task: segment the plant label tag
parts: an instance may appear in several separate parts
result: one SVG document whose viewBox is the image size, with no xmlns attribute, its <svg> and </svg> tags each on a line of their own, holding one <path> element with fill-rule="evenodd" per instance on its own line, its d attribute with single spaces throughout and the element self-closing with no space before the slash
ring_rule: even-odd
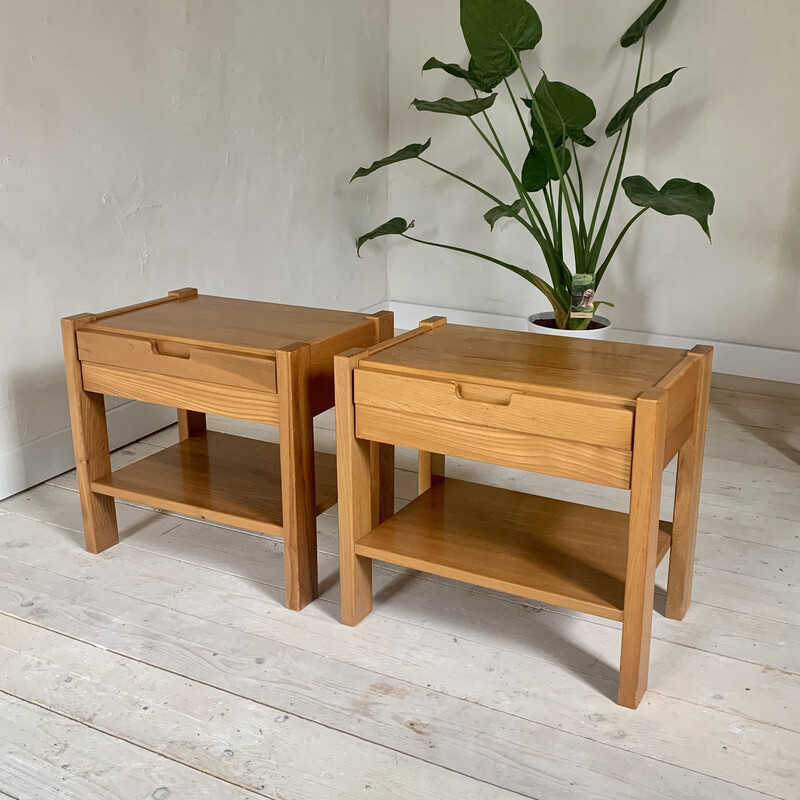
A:
<svg viewBox="0 0 800 800">
<path fill-rule="evenodd" d="M 595 310 L 594 300 L 595 294 L 595 276 L 590 274 L 583 274 L 579 273 L 574 275 L 572 281 L 571 306 L 570 319 L 593 319 Z"/>
</svg>

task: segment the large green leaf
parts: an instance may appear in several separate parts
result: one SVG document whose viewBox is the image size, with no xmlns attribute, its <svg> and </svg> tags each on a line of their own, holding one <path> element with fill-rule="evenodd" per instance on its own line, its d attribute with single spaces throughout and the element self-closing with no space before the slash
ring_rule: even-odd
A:
<svg viewBox="0 0 800 800">
<path fill-rule="evenodd" d="M 423 66 L 421 70 L 426 71 L 434 69 L 440 69 L 452 76 L 467 81 L 472 88 L 478 91 L 489 93 L 507 76 L 500 74 L 493 74 L 480 69 L 471 58 L 469 68 L 465 69 L 456 63 L 445 63 L 432 56 Z"/>
<path fill-rule="evenodd" d="M 517 217 L 525 206 L 525 202 L 521 198 L 510 205 L 500 205 L 493 208 L 486 212 L 484 218 L 493 230 L 495 225 L 500 219 L 508 217 Z"/>
<path fill-rule="evenodd" d="M 444 71 L 448 74 L 452 76 L 466 81 L 476 90 L 480 88 L 475 82 L 473 77 L 470 72 L 459 65 L 454 63 L 448 63 L 444 62 L 434 57 L 432 57 L 425 62 L 422 68 L 423 72 L 428 70 L 439 69 Z"/>
<path fill-rule="evenodd" d="M 541 126 L 542 122 L 552 139 L 564 135 L 568 138 L 573 138 L 580 143 L 588 140 L 593 142 L 584 132 L 585 127 L 592 123 L 596 116 L 596 108 L 591 98 L 573 87 L 561 82 L 551 81 L 543 74 L 534 94 L 542 118 L 540 123 L 534 111 L 533 116 L 534 122 Z"/>
<path fill-rule="evenodd" d="M 542 190 L 551 182 L 559 179 L 559 174 L 556 164 L 548 147 L 534 144 L 524 162 L 521 178 L 523 186 L 527 192 L 536 192 Z M 569 150 L 563 146 L 555 151 L 561 167 L 561 173 L 565 174 L 570 168 L 572 158 Z"/>
<path fill-rule="evenodd" d="M 371 240 L 381 237 L 391 235 L 400 235 L 414 227 L 414 221 L 408 222 L 405 219 L 397 217 L 379 226 L 370 232 L 365 234 L 358 238 L 357 243 L 357 252 L 360 256 L 360 250 L 365 243 Z"/>
<path fill-rule="evenodd" d="M 582 130 L 596 118 L 596 108 L 591 98 L 573 87 L 561 82 L 551 81 L 543 75 L 534 93 L 544 125 L 551 135 L 559 134 L 566 130 L 567 136 L 573 130 Z"/>
<path fill-rule="evenodd" d="M 551 141 L 557 147 L 564 143 L 565 137 L 584 147 L 591 147 L 597 142 L 587 134 L 583 128 L 595 119 L 596 113 L 593 101 L 589 97 L 578 90 L 563 83 L 549 82 L 550 92 L 546 94 L 541 82 L 536 92 L 537 102 L 543 115 Z M 535 144 L 546 147 L 547 139 L 533 109 L 533 104 L 530 98 L 523 97 L 522 101 L 531 111 L 531 121 L 532 137 Z"/>
<path fill-rule="evenodd" d="M 645 34 L 648 28 L 664 8 L 668 0 L 654 0 L 642 14 L 628 29 L 623 35 L 620 42 L 623 48 L 627 48 L 638 42 Z"/>
<path fill-rule="evenodd" d="M 351 178 L 351 182 L 358 178 L 366 176 L 383 167 L 396 163 L 417 158 L 430 147 L 431 143 L 430 137 L 424 144 L 410 144 L 391 155 L 385 158 L 375 161 L 368 167 L 363 167 L 358 169 Z"/>
<path fill-rule="evenodd" d="M 542 37 L 541 21 L 535 9 L 525 0 L 461 0 L 461 26 L 467 46 L 476 63 L 483 69 L 494 74 L 512 75 L 517 69 L 517 53 L 534 49 Z"/>
<path fill-rule="evenodd" d="M 643 104 L 654 94 L 661 89 L 670 85 L 674 77 L 682 68 L 678 68 L 664 75 L 657 81 L 641 89 L 629 100 L 621 107 L 611 120 L 606 128 L 606 134 L 609 138 L 620 131 L 628 121 Z"/>
<path fill-rule="evenodd" d="M 488 96 L 465 101 L 458 101 L 448 98 L 442 98 L 436 101 L 428 101 L 415 99 L 412 104 L 418 111 L 424 111 L 470 117 L 488 109 L 493 105 L 497 97 L 496 93 Z"/>
<path fill-rule="evenodd" d="M 670 179 L 659 191 L 643 176 L 632 176 L 623 180 L 622 185 L 627 196 L 634 205 L 644 208 L 650 208 L 664 215 L 685 215 L 696 219 L 711 241 L 708 219 L 714 210 L 715 202 L 714 194 L 706 186 L 683 179 Z"/>
<path fill-rule="evenodd" d="M 495 71 L 486 69 L 477 63 L 474 58 L 470 58 L 468 70 L 478 90 L 486 93 L 490 92 L 506 78 L 513 74 L 516 70 L 516 64 L 513 69 L 505 71 Z"/>
</svg>

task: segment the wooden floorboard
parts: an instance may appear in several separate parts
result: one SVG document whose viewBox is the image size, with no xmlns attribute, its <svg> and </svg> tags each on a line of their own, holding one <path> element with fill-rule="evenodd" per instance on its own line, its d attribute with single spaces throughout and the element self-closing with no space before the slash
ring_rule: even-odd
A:
<svg viewBox="0 0 800 800">
<path fill-rule="evenodd" d="M 231 784 L 175 762 L 148 749 L 141 748 L 56 713 L 0 692 L 0 797 L 10 797 L 16 800 L 88 800 L 131 800 L 135 798 L 158 800 L 255 800 L 261 796 L 236 787 Z"/>
<path fill-rule="evenodd" d="M 118 502 L 123 543 L 98 557 L 83 552 L 77 489 L 70 473 L 0 504 L 0 622 L 0 686 L 9 701 L 34 710 L 74 749 L 88 733 L 124 753 L 138 753 L 225 789 L 215 795 L 175 790 L 171 797 L 444 797 L 631 798 L 797 798 L 800 769 L 800 556 L 800 501 L 797 496 L 800 407 L 794 400 L 714 389 L 711 413 L 693 607 L 684 623 L 655 617 L 650 693 L 636 713 L 613 704 L 619 643 L 619 624 L 388 565 L 375 567 L 376 611 L 354 630 L 339 625 L 335 510 L 319 517 L 322 598 L 298 615 L 284 609 L 281 541 Z M 451 459 L 449 475 L 624 511 L 625 493 Z M 42 768 L 37 793 L 17 791 L 0 779 L 0 789 L 13 797 L 88 797 L 84 774 L 65 782 L 57 764 Z M 116 469 L 175 442 L 175 430 L 167 430 L 113 454 Z M 415 495 L 414 455 L 398 451 L 398 506 Z M 274 429 L 212 419 L 212 428 L 274 440 Z M 334 440 L 330 414 L 317 418 L 316 447 L 330 453 Z M 352 782 L 351 762 L 375 775 L 369 791 Z M 117 794 L 99 779 L 91 797 L 156 796 L 151 793 Z M 317 771 L 292 757 L 297 749 L 316 753 Z M 668 513 L 674 482 L 674 463 L 666 476 L 664 510 Z M 25 753 L 29 766 L 42 764 L 40 755 Z M 665 563 L 657 581 L 665 586 Z"/>
</svg>

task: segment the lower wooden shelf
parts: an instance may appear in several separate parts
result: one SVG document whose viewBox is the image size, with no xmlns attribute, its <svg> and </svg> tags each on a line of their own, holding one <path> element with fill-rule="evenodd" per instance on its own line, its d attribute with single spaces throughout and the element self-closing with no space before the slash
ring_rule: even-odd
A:
<svg viewBox="0 0 800 800">
<path fill-rule="evenodd" d="M 616 620 L 622 620 L 629 515 L 458 480 L 445 478 L 360 540 L 355 547 L 356 554 Z M 671 523 L 660 523 L 658 561 L 668 552 L 671 540 Z"/>
<path fill-rule="evenodd" d="M 216 432 L 209 432 L 189 439 L 94 481 L 91 486 L 95 492 L 209 520 L 275 535 L 282 534 L 282 513 L 279 446 L 273 443 Z M 336 455 L 317 452 L 315 456 L 316 476 L 317 515 L 336 504 Z"/>
</svg>

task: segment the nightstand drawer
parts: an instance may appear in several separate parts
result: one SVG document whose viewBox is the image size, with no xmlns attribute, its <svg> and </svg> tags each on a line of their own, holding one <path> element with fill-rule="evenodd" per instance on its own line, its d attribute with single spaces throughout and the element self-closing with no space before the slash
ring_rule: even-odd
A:
<svg viewBox="0 0 800 800">
<path fill-rule="evenodd" d="M 276 393 L 276 372 L 275 359 L 194 346 L 181 343 L 80 329 L 77 333 L 78 352 L 81 362 L 117 367 L 162 375 L 271 393 Z"/>
<path fill-rule="evenodd" d="M 466 382 L 416 377 L 368 368 L 356 368 L 354 375 L 354 401 L 357 408 L 366 407 L 475 425 L 484 428 L 528 434 L 585 445 L 631 451 L 632 445 L 634 412 L 630 408 L 566 400 L 539 394 L 530 394 L 504 387 Z"/>
</svg>

